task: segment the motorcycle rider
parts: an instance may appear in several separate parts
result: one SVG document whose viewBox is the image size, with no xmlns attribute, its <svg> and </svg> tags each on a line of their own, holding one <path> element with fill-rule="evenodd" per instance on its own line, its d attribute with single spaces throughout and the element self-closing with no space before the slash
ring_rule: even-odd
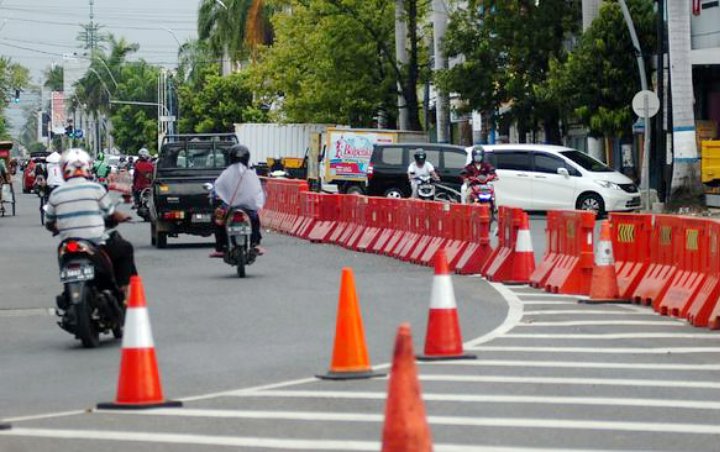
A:
<svg viewBox="0 0 720 452">
<path fill-rule="evenodd" d="M 226 212 L 231 207 L 238 207 L 247 213 L 250 219 L 252 228 L 251 239 L 251 247 L 254 247 L 258 255 L 264 254 L 264 249 L 259 246 L 261 241 L 260 222 L 258 211 L 264 206 L 265 196 L 260 181 L 255 171 L 249 169 L 250 150 L 242 144 L 235 144 L 228 151 L 229 165 L 214 182 L 214 195 L 222 201 L 222 208 Z M 224 224 L 215 223 L 215 252 L 211 253 L 209 257 L 214 258 L 223 257 L 223 251 L 227 244 L 227 234 Z"/>
<path fill-rule="evenodd" d="M 426 161 L 426 153 L 421 148 L 413 154 L 414 160 L 409 166 L 407 172 L 412 190 L 411 198 L 418 198 L 418 187 L 420 183 L 419 178 L 430 175 L 435 181 L 439 181 L 440 179 L 437 174 L 434 167 L 431 163 Z"/>
<path fill-rule="evenodd" d="M 45 179 L 48 191 L 49 195 L 58 187 L 64 184 L 63 173 L 61 166 L 61 155 L 55 150 L 46 158 L 45 173 Z"/>
<path fill-rule="evenodd" d="M 131 275 L 137 275 L 134 259 L 133 246 L 121 237 L 117 231 L 108 232 L 106 224 L 111 227 L 130 219 L 129 215 L 115 210 L 109 194 L 100 184 L 91 181 L 90 156 L 82 149 L 75 148 L 67 150 L 63 155 L 61 162 L 65 183 L 52 192 L 47 203 L 46 214 L 46 228 L 55 234 L 59 234 L 62 240 L 73 238 L 87 240 L 96 244 L 106 253 L 112 261 L 116 282 L 126 296 Z"/>
<path fill-rule="evenodd" d="M 459 176 L 463 179 L 462 193 L 463 203 L 469 203 L 470 186 L 479 182 L 476 180 L 495 176 L 495 168 L 488 162 L 486 162 L 484 158 L 485 154 L 483 147 L 479 145 L 475 145 L 472 150 L 471 155 L 472 161 L 464 167 Z"/>
<path fill-rule="evenodd" d="M 105 155 L 103 152 L 99 152 L 93 164 L 92 171 L 95 176 L 96 180 L 105 180 L 105 185 L 107 182 L 107 178 L 112 170 L 105 160 Z"/>
<path fill-rule="evenodd" d="M 154 169 L 154 165 L 151 163 L 149 151 L 145 148 L 141 148 L 138 153 L 138 159 L 135 164 L 132 189 L 134 201 L 133 209 L 139 207 L 141 202 L 140 195 L 143 190 L 151 185 Z"/>
</svg>

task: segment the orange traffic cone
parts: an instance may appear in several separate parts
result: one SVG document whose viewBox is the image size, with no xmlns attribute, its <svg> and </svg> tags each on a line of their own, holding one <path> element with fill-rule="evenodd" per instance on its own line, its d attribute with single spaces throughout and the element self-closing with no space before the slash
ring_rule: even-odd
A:
<svg viewBox="0 0 720 452">
<path fill-rule="evenodd" d="M 182 406 L 182 402 L 165 400 L 163 396 L 151 329 L 143 285 L 140 276 L 132 276 L 130 283 L 130 292 L 127 304 L 120 369 L 116 399 L 115 403 L 103 403 L 96 405 L 100 409 L 136 409 L 162 407 L 175 407 Z"/>
<path fill-rule="evenodd" d="M 359 379 L 384 376 L 384 373 L 377 373 L 372 370 L 366 345 L 362 320 L 357 297 L 352 269 L 343 267 L 342 273 L 336 325 L 336 332 L 331 364 L 329 372 L 323 375 L 317 375 L 318 378 L 334 380 Z"/>
<path fill-rule="evenodd" d="M 620 295 L 618 285 L 612 246 L 612 242 L 609 222 L 606 220 L 601 223 L 601 232 L 595 255 L 595 264 L 593 268 L 589 298 L 586 302 L 591 303 L 614 302 L 620 301 Z"/>
<path fill-rule="evenodd" d="M 502 282 L 507 285 L 515 285 L 530 284 L 530 277 L 535 269 L 535 258 L 532 243 L 529 225 L 529 218 L 527 213 L 522 212 L 520 226 L 518 230 L 512 264 L 510 280 Z"/>
<path fill-rule="evenodd" d="M 422 360 L 471 359 L 476 359 L 475 355 L 464 353 L 455 297 L 451 277 L 449 272 L 446 254 L 444 249 L 440 249 L 435 256 L 435 273 L 433 281 L 424 353 L 416 358 Z"/>
<path fill-rule="evenodd" d="M 432 451 L 432 443 L 430 431 L 427 421 L 415 364 L 413 358 L 413 351 L 411 334 L 409 324 L 403 324 L 399 327 L 395 345 L 391 374 L 389 378 L 382 442 L 382 452 L 419 452 Z"/>
</svg>

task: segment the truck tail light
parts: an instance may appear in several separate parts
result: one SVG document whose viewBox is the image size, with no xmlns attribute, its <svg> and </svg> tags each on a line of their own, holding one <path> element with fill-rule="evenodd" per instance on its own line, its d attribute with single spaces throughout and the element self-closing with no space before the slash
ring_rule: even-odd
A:
<svg viewBox="0 0 720 452">
<path fill-rule="evenodd" d="M 166 220 L 183 220 L 185 217 L 185 212 L 183 211 L 169 211 L 162 214 L 162 218 Z"/>
</svg>

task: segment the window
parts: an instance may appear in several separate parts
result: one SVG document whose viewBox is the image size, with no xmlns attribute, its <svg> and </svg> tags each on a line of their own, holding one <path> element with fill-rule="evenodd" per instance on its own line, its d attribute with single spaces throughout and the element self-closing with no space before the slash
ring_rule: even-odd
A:
<svg viewBox="0 0 720 452">
<path fill-rule="evenodd" d="M 426 161 L 430 163 L 435 167 L 439 166 L 440 164 L 440 150 L 436 149 L 425 149 L 426 154 L 427 156 Z"/>
<path fill-rule="evenodd" d="M 221 149 L 205 146 L 201 147 L 196 145 L 190 144 L 190 148 L 178 147 L 169 147 L 163 150 L 159 163 L 159 168 L 205 169 L 224 168 L 228 165 L 225 153 Z"/>
<path fill-rule="evenodd" d="M 590 156 L 586 154 L 576 150 L 570 150 L 561 152 L 562 155 L 569 159 L 583 168 L 589 171 L 596 172 L 612 172 L 615 171 Z"/>
<path fill-rule="evenodd" d="M 496 168 L 506 170 L 527 171 L 531 171 L 531 166 L 530 153 L 528 152 L 515 151 L 511 152 L 496 152 L 497 165 Z"/>
<path fill-rule="evenodd" d="M 403 148 L 391 148 L 381 148 L 381 163 L 388 165 L 402 165 L 403 161 Z"/>
<path fill-rule="evenodd" d="M 553 156 L 549 154 L 541 153 L 534 153 L 534 170 L 537 172 L 554 174 L 558 174 L 557 170 L 560 168 L 566 168 L 566 164 L 561 158 Z"/>
<path fill-rule="evenodd" d="M 444 166 L 445 170 L 455 170 L 459 171 L 465 167 L 467 163 L 467 153 L 462 151 L 458 151 L 446 150 L 444 153 Z"/>
</svg>

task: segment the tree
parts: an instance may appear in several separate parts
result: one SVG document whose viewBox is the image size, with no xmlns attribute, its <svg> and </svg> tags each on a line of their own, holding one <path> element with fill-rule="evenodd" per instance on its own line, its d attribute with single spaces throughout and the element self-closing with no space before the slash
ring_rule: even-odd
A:
<svg viewBox="0 0 720 452">
<path fill-rule="evenodd" d="M 554 99 L 566 115 L 578 118 L 582 124 L 589 129 L 592 136 L 630 136 L 633 122 L 631 102 L 634 95 L 640 88 L 640 84 L 635 53 L 619 4 L 615 1 L 606 1 L 602 6 L 599 15 L 581 38 L 579 44 L 564 63 L 556 60 L 551 63 L 550 76 L 544 92 L 547 99 Z M 639 40 L 644 49 L 655 49 L 655 17 L 651 0 L 628 0 L 627 3 L 633 19 Z M 651 70 L 649 58 L 645 60 L 647 74 Z"/>
<path fill-rule="evenodd" d="M 29 70 L 20 64 L 13 63 L 11 59 L 0 55 L 0 92 L 4 94 L 0 99 L 0 138 L 5 139 L 9 138 L 6 122 L 4 116 L 4 111 L 9 101 L 8 96 L 4 93 L 15 93 L 15 89 L 22 89 L 27 86 L 29 79 Z"/>
<path fill-rule="evenodd" d="M 210 66 L 205 69 L 205 78 L 198 84 L 185 84 L 180 87 L 179 92 L 180 103 L 182 107 L 179 127 L 182 133 L 210 133 L 233 132 L 235 123 L 247 121 L 249 115 L 256 121 L 258 112 L 252 107 L 252 94 L 248 87 L 247 76 L 241 73 L 235 73 L 222 78 L 213 71 L 215 67 Z"/>
<path fill-rule="evenodd" d="M 45 79 L 43 86 L 51 91 L 63 91 L 64 87 L 64 69 L 62 65 L 53 64 L 46 69 L 43 74 Z"/>
<path fill-rule="evenodd" d="M 459 9 L 452 15 L 445 39 L 445 49 L 449 57 L 456 57 L 461 61 L 446 71 L 442 71 L 436 78 L 438 85 L 451 92 L 457 92 L 465 104 L 461 111 L 475 110 L 493 113 L 504 107 L 508 111 L 498 118 L 502 124 L 517 123 L 520 140 L 525 141 L 526 134 L 537 129 L 540 124 L 545 128 L 546 139 L 551 142 L 560 142 L 558 106 L 537 90 L 547 79 L 550 59 L 563 59 L 565 46 L 570 35 L 577 32 L 580 14 L 580 2 L 573 0 L 545 0 L 538 2 L 519 0 L 500 2 L 476 0 L 470 2 L 467 8 Z"/>
</svg>

